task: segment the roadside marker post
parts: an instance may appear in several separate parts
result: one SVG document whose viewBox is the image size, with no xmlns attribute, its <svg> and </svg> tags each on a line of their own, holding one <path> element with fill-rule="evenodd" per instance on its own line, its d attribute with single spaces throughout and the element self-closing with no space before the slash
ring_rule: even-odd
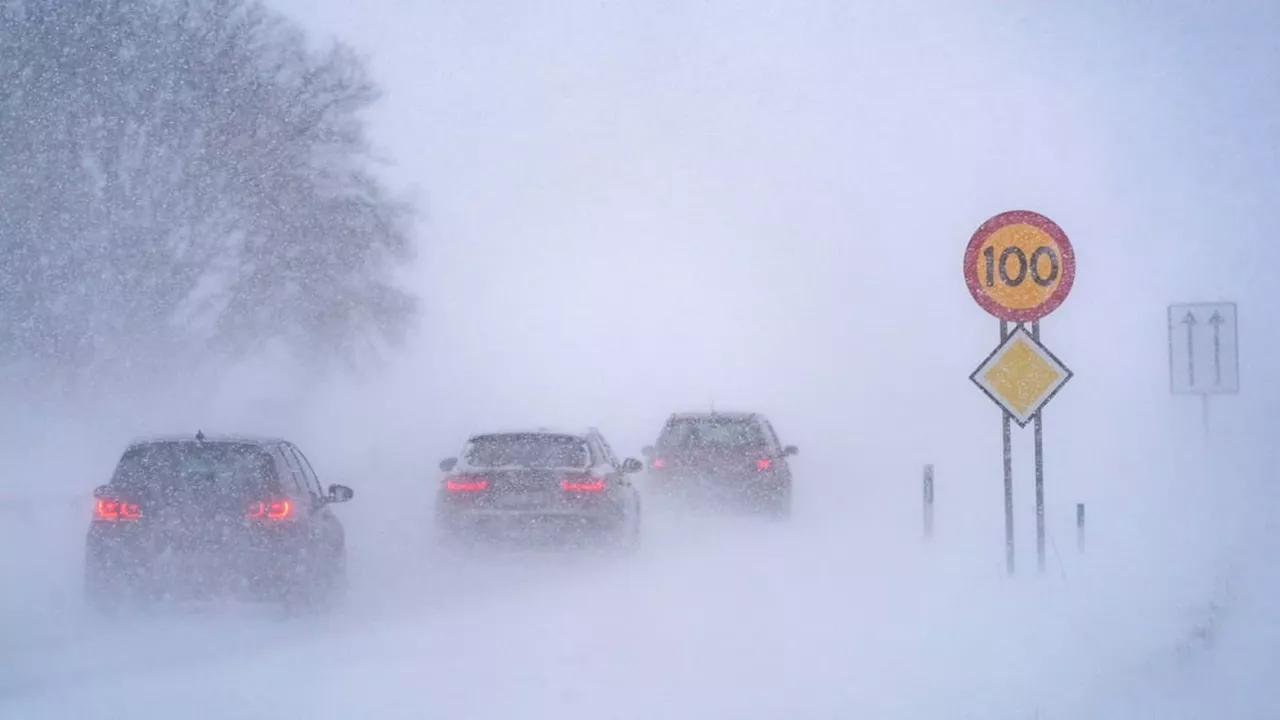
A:
<svg viewBox="0 0 1280 720">
<path fill-rule="evenodd" d="M 1079 553 L 1083 554 L 1085 550 L 1085 503 L 1077 503 L 1076 512 L 1077 548 Z"/>
<path fill-rule="evenodd" d="M 1008 574 L 1015 574 L 1014 514 L 1012 464 L 1012 421 L 1023 427 L 1034 424 L 1037 560 L 1040 573 L 1046 570 L 1045 514 L 1042 409 L 1073 376 L 1070 370 L 1041 343 L 1039 321 L 1059 307 L 1072 290 L 1077 265 L 1073 248 L 1064 231 L 1049 218 L 1034 212 L 1017 210 L 1001 213 L 984 222 L 972 236 L 965 250 L 963 271 L 966 285 L 979 306 L 1000 321 L 1000 343 L 969 377 L 1002 411 L 1006 565 Z"/>
<path fill-rule="evenodd" d="M 923 533 L 926 540 L 932 540 L 934 520 L 934 468 L 932 464 L 924 465 L 923 480 Z"/>
</svg>

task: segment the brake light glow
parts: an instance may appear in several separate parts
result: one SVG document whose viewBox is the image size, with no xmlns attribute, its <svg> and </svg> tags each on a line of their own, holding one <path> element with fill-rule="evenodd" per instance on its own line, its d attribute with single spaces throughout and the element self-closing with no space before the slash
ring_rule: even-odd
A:
<svg viewBox="0 0 1280 720">
<path fill-rule="evenodd" d="M 589 477 L 582 477 L 566 478 L 561 481 L 561 488 L 567 491 L 575 491 L 596 492 L 604 490 L 605 484 L 603 478 L 594 478 Z"/>
<path fill-rule="evenodd" d="M 756 461 L 756 466 L 758 470 L 768 470 L 771 466 L 771 460 L 768 458 L 762 458 Z"/>
<path fill-rule="evenodd" d="M 97 500 L 95 507 L 95 519 L 103 521 L 134 520 L 139 519 L 143 516 L 137 504 L 121 500 L 104 498 Z"/>
<path fill-rule="evenodd" d="M 664 468 L 666 464 L 664 459 L 660 458 L 654 458 L 651 463 L 652 467 L 660 469 Z"/>
<path fill-rule="evenodd" d="M 477 492 L 486 490 L 488 485 L 488 479 L 481 476 L 454 476 L 446 479 L 446 487 L 449 491 L 462 492 Z"/>
<path fill-rule="evenodd" d="M 261 519 L 278 520 L 288 518 L 291 514 L 292 509 L 290 500 L 278 500 L 274 501 L 262 501 L 250 503 L 246 512 L 246 517 L 253 519 Z"/>
</svg>

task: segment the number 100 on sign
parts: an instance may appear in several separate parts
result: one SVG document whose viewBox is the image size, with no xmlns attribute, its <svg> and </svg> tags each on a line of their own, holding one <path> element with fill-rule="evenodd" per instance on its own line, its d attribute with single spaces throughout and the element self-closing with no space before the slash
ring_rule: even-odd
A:
<svg viewBox="0 0 1280 720">
<path fill-rule="evenodd" d="M 1055 310 L 1069 294 L 1074 279 L 1075 259 L 1071 244 L 1062 229 L 1046 217 L 1029 211 L 1010 211 L 991 218 L 976 231 L 966 248 L 964 275 L 969 290 L 980 306 L 1001 320 L 1022 323 L 1038 320 Z"/>
</svg>

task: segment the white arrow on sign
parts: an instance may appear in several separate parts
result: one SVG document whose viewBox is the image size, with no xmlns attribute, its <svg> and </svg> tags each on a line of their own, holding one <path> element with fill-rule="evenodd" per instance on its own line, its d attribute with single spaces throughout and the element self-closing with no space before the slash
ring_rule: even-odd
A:
<svg viewBox="0 0 1280 720">
<path fill-rule="evenodd" d="M 1171 390 L 1173 394 L 1235 394 L 1239 392 L 1237 312 L 1235 303 L 1224 302 L 1220 303 L 1184 303 L 1170 305 L 1168 311 Z"/>
</svg>

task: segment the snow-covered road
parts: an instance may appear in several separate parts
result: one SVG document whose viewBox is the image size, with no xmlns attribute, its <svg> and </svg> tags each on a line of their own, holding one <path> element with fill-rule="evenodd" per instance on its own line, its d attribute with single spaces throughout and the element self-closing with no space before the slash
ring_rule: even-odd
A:
<svg viewBox="0 0 1280 720">
<path fill-rule="evenodd" d="M 1212 583 L 1173 582 L 1162 570 L 1116 561 L 1103 565 L 1067 555 L 1049 575 L 1011 582 L 1000 575 L 996 551 L 979 561 L 965 544 L 923 546 L 910 529 L 877 522 L 875 506 L 851 511 L 809 496 L 787 525 L 751 518 L 693 516 L 664 506 L 651 509 L 645 549 L 632 558 L 515 554 L 486 556 L 467 564 L 449 564 L 424 552 L 427 529 L 408 511 L 402 518 L 378 517 L 376 498 L 349 518 L 354 588 L 347 608 L 329 617 L 288 619 L 262 607 L 174 610 L 163 616 L 105 624 L 90 617 L 78 606 L 76 541 L 66 543 L 65 552 L 40 552 L 40 573 L 9 563 L 5 580 L 11 612 L 5 620 L 0 716 L 26 719 L 151 717 L 216 718 L 514 718 L 787 717 L 960 718 L 1066 717 L 1129 682 L 1139 685 L 1150 658 L 1168 654 L 1200 621 L 1195 596 L 1212 597 Z M 81 527 L 65 527 L 78 542 Z"/>
</svg>

